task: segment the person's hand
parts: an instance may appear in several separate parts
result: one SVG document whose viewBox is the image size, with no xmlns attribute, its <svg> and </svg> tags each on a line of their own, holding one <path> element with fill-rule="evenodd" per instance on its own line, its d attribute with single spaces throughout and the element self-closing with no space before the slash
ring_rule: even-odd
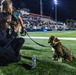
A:
<svg viewBox="0 0 76 75">
<path fill-rule="evenodd" d="M 26 31 L 25 27 L 22 27 L 22 32 L 26 32 Z"/>
<path fill-rule="evenodd" d="M 15 24 L 17 25 L 14 25 L 14 32 L 18 32 L 19 28 L 19 24 Z"/>
<path fill-rule="evenodd" d="M 26 35 L 27 31 L 26 31 L 25 27 L 22 27 L 20 34 L 23 36 Z"/>
</svg>

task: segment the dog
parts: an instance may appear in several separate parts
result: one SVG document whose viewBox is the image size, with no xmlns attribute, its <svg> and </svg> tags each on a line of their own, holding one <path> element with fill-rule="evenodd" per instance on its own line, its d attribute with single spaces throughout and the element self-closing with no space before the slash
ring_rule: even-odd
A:
<svg viewBox="0 0 76 75">
<path fill-rule="evenodd" d="M 73 55 L 72 51 L 71 53 L 70 50 L 68 48 L 63 45 L 62 44 L 60 40 L 54 36 L 52 36 L 48 39 L 48 43 L 50 43 L 50 44 L 53 48 L 52 47 L 53 52 L 53 56 L 52 60 L 58 59 L 59 62 L 62 62 L 62 60 L 71 61 L 75 58 Z"/>
</svg>

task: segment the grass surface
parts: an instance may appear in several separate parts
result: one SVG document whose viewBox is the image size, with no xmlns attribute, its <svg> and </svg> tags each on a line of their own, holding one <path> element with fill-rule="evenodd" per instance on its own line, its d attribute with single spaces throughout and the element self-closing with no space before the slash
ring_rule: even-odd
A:
<svg viewBox="0 0 76 75">
<path fill-rule="evenodd" d="M 29 39 L 25 39 L 25 42 L 20 52 L 22 55 L 26 56 L 26 58 L 21 58 L 21 60 L 19 62 L 10 64 L 7 66 L 1 66 L 0 69 L 0 75 L 76 75 L 76 59 L 75 59 L 72 61 L 68 62 L 64 61 L 61 63 L 57 61 L 53 61 L 51 60 L 52 56 L 52 54 L 51 47 L 42 47 L 37 45 Z M 71 32 L 44 32 L 46 33 L 40 32 L 34 32 L 34 33 L 32 32 L 28 33 L 32 36 L 50 36 L 52 35 L 60 37 L 76 37 L 76 32 L 74 31 L 75 32 L 71 31 L 73 32 L 69 31 Z M 32 70 L 28 70 L 28 69 L 23 67 L 22 65 L 21 67 L 21 64 L 27 62 L 32 63 L 32 60 L 31 59 L 33 55 L 35 55 L 37 59 L 37 64 L 36 69 Z M 62 44 L 66 46 L 68 48 L 69 48 L 70 51 L 73 52 L 73 53 L 76 58 L 76 41 L 71 41 L 73 40 L 69 41 L 65 40 L 61 40 Z M 44 45 L 50 46 L 49 45 L 49 43 L 48 45 L 47 40 L 43 39 L 33 39 L 36 41 Z"/>
<path fill-rule="evenodd" d="M 48 37 L 52 35 L 53 35 L 57 37 L 76 37 L 76 31 L 51 31 L 49 32 L 29 32 L 29 35 L 32 36 L 48 36 Z"/>
</svg>

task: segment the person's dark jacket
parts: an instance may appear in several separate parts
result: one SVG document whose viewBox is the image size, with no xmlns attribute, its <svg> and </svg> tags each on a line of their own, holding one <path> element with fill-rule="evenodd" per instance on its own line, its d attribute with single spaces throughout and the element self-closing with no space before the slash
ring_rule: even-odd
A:
<svg viewBox="0 0 76 75">
<path fill-rule="evenodd" d="M 17 37 L 17 33 L 13 32 L 9 35 L 6 29 L 2 31 L 0 31 L 0 61 L 4 62 L 2 61 L 6 62 L 9 61 L 7 62 L 17 61 L 18 58 L 17 57 L 15 54 L 15 52 L 11 45 L 9 44 Z"/>
</svg>

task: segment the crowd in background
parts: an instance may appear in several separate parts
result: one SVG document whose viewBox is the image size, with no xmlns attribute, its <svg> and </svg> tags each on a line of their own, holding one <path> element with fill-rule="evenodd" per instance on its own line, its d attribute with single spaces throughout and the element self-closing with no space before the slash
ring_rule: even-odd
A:
<svg viewBox="0 0 76 75">
<path fill-rule="evenodd" d="M 25 27 L 27 30 L 31 30 L 32 32 L 32 30 L 37 31 L 48 30 L 49 31 L 61 29 L 61 30 L 64 29 L 63 23 L 62 25 L 57 25 L 56 22 L 52 22 L 50 18 L 48 17 L 45 18 L 45 17 L 37 15 L 31 14 L 27 14 L 29 15 L 25 14 L 23 15 L 22 16 L 22 17 Z"/>
</svg>

